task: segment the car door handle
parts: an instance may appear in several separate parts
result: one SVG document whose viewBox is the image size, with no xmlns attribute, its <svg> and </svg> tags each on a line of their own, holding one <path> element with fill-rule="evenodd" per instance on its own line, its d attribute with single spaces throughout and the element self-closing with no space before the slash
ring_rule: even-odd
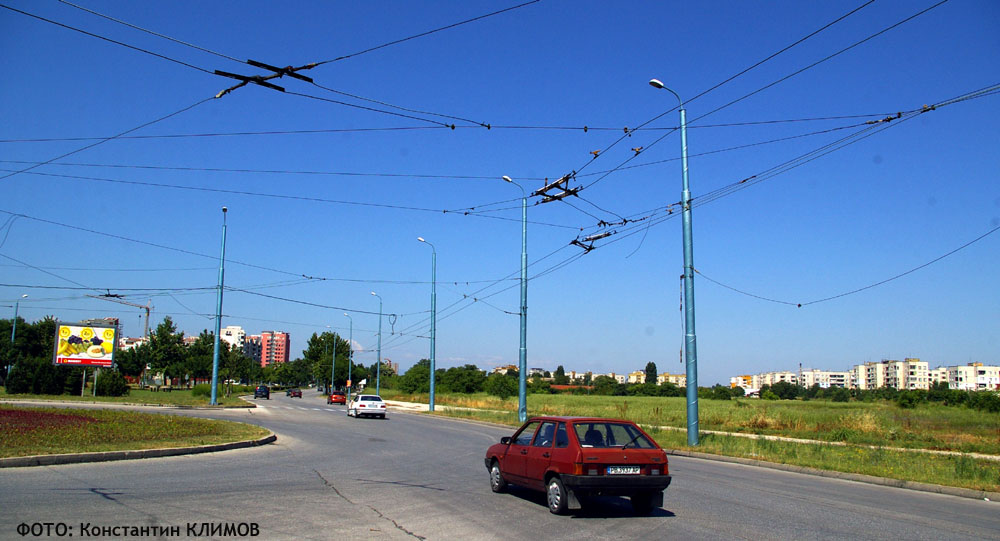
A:
<svg viewBox="0 0 1000 541">
<path fill-rule="evenodd" d="M 550 457 L 550 453 L 548 452 L 546 452 L 541 455 L 544 458 L 548 458 Z"/>
<path fill-rule="evenodd" d="M 520 452 L 520 454 L 525 455 L 528 453 L 527 449 L 522 449 Z"/>
</svg>

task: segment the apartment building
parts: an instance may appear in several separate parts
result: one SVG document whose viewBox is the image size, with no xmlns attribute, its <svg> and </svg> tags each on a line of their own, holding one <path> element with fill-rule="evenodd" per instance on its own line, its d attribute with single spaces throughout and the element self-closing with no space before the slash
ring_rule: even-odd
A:
<svg viewBox="0 0 1000 541">
<path fill-rule="evenodd" d="M 261 338 L 261 366 L 265 367 L 271 364 L 285 362 L 289 362 L 290 346 L 290 336 L 287 332 L 279 331 L 263 331 L 260 336 Z"/>
<path fill-rule="evenodd" d="M 671 383 L 679 387 L 686 387 L 686 375 L 682 374 L 679 375 L 667 373 L 662 373 L 657 375 L 657 384 L 661 385 L 665 383 Z"/>
<path fill-rule="evenodd" d="M 633 371 L 628 374 L 627 379 L 627 383 L 632 384 L 641 383 L 645 382 L 645 371 Z"/>
<path fill-rule="evenodd" d="M 249 358 L 254 362 L 258 364 L 262 364 L 262 339 L 260 335 L 249 335 L 244 338 L 243 352 L 245 356 Z"/>
<path fill-rule="evenodd" d="M 817 385 L 821 388 L 825 389 L 835 387 L 849 387 L 851 379 L 849 371 L 827 371 L 816 369 L 812 369 L 801 372 L 801 385 L 807 388 Z"/>
<path fill-rule="evenodd" d="M 241 326 L 228 326 L 220 331 L 220 339 L 228 343 L 231 349 L 244 350 L 246 333 Z"/>
<path fill-rule="evenodd" d="M 970 363 L 963 366 L 958 366 L 948 367 L 948 382 L 950 388 L 970 391 L 989 390 L 1000 390 L 1000 367 L 994 366 L 987 366 L 982 363 Z"/>
</svg>

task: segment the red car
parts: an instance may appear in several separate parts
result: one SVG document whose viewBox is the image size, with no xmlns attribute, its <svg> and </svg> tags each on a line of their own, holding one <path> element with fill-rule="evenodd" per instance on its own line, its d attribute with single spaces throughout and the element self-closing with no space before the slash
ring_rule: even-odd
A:
<svg viewBox="0 0 1000 541">
<path fill-rule="evenodd" d="M 328 395 L 327 404 L 341 404 L 346 405 L 346 396 L 345 392 L 341 391 L 332 391 L 330 395 Z"/>
<path fill-rule="evenodd" d="M 287 396 L 295 398 L 296 397 L 301 399 L 302 397 L 302 393 L 301 389 L 290 389 Z"/>
<path fill-rule="evenodd" d="M 576 508 L 593 496 L 628 496 L 635 511 L 641 514 L 649 513 L 655 507 L 662 507 L 664 491 L 671 482 L 666 454 L 649 435 L 631 421 L 599 418 L 567 417 L 537 417 L 529 419 L 512 437 L 504 437 L 486 451 L 485 461 L 493 492 L 504 492 L 509 484 L 546 492 L 549 511 L 563 515 L 571 506 Z"/>
</svg>

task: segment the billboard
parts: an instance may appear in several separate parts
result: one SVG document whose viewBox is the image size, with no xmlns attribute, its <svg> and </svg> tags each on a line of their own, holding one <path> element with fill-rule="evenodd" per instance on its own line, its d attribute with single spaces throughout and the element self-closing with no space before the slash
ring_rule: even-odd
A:
<svg viewBox="0 0 1000 541">
<path fill-rule="evenodd" d="M 69 323 L 57 322 L 53 363 L 57 365 L 109 367 L 113 366 L 114 358 L 117 348 L 117 327 L 111 324 Z"/>
</svg>

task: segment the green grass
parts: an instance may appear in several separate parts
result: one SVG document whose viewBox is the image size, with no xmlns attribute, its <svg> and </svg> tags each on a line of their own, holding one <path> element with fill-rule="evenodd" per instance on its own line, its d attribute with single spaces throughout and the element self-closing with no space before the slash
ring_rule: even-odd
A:
<svg viewBox="0 0 1000 541">
<path fill-rule="evenodd" d="M 210 406 L 210 397 L 195 397 L 190 390 L 175 390 L 171 392 L 155 392 L 147 390 L 132 389 L 129 395 L 121 397 L 105 397 L 101 396 L 93 397 L 89 388 L 84 396 L 74 395 L 51 395 L 17 394 L 10 395 L 5 392 L 0 393 L 0 398 L 12 400 L 53 400 L 65 402 L 88 402 L 153 405 L 188 406 Z M 219 406 L 242 407 L 249 407 L 248 402 L 241 400 L 235 392 L 232 397 L 216 396 Z"/>
<path fill-rule="evenodd" d="M 814 468 L 988 491 L 1000 491 L 1000 462 L 893 450 L 889 448 L 942 450 L 1000 455 L 1000 416 L 962 407 L 948 407 L 932 404 L 902 410 L 891 403 L 808 401 L 768 401 L 747 399 L 730 401 L 699 400 L 699 430 L 751 434 L 762 434 L 848 444 L 841 445 L 781 442 L 702 433 L 697 447 L 686 446 L 686 399 L 678 398 L 532 394 L 527 397 L 528 415 L 558 415 L 624 418 L 644 425 L 663 447 L 760 460 Z M 500 399 L 482 394 L 466 395 L 437 394 L 435 404 L 469 409 L 438 408 L 434 414 L 481 420 L 517 426 L 517 398 Z M 427 403 L 427 394 L 408 395 L 389 390 L 383 392 L 384 398 Z M 658 428 L 671 427 L 681 431 Z"/>
<path fill-rule="evenodd" d="M 114 410 L 88 410 L 64 408 L 34 408 L 0 404 L 0 458 L 36 455 L 182 447 L 217 444 L 261 438 L 270 433 L 262 428 L 241 423 L 167 415 L 139 413 Z"/>
</svg>

